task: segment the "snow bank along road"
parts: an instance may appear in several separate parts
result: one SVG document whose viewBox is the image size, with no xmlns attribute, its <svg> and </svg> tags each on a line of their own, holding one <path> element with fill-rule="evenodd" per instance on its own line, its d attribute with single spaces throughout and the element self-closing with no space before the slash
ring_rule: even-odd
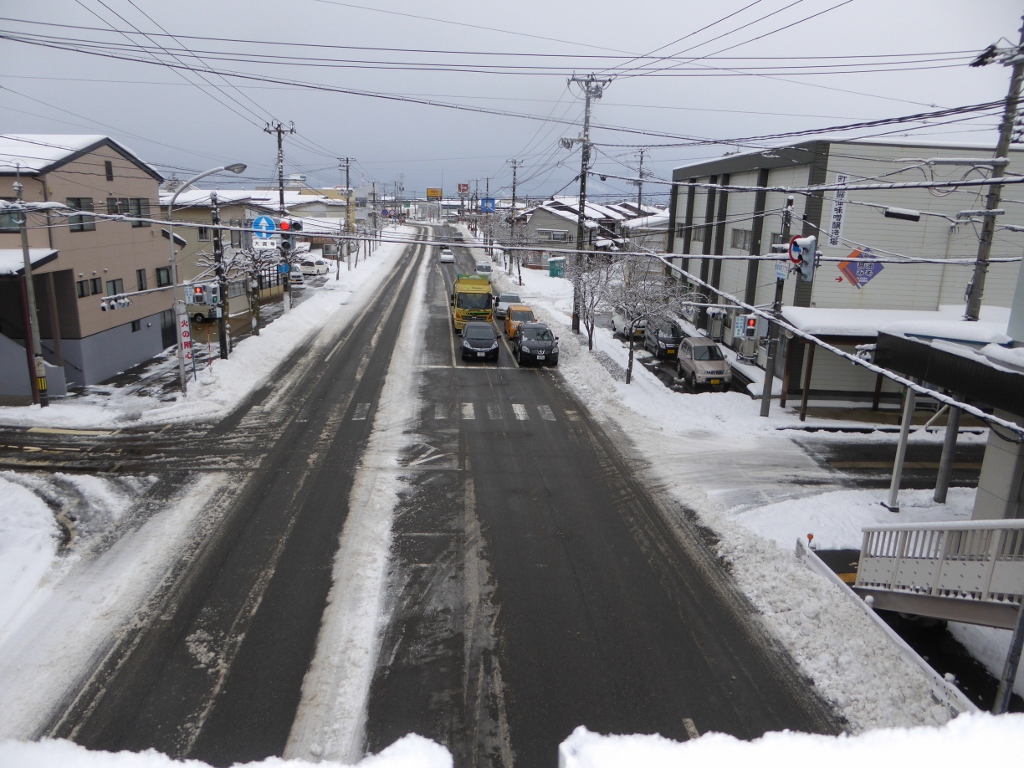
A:
<svg viewBox="0 0 1024 768">
<path fill-rule="evenodd" d="M 69 738 L 91 748 L 111 750 L 155 748 L 174 757 L 193 757 L 224 765 L 283 753 L 299 702 L 302 682 L 313 654 L 331 581 L 333 557 L 348 510 L 349 494 L 360 455 L 373 423 L 375 403 L 413 288 L 416 268 L 426 249 L 419 247 L 386 282 L 358 319 L 329 340 L 295 352 L 273 384 L 254 394 L 242 407 L 218 425 L 205 443 L 234 445 L 245 436 L 258 435 L 261 458 L 241 474 L 236 500 L 188 563 L 151 620 L 124 638 L 49 733 Z"/>
<path fill-rule="evenodd" d="M 416 440 L 404 459 L 411 484 L 395 516 L 391 592 L 394 603 L 371 693 L 367 723 L 368 749 L 375 752 L 411 730 L 448 746 L 458 766 L 555 766 L 558 744 L 581 724 L 603 733 L 658 733 L 681 741 L 708 729 L 750 739 L 772 729 L 837 732 L 837 722 L 796 669 L 786 652 L 769 638 L 708 547 L 699 525 L 666 509 L 646 490 L 639 466 L 626 458 L 563 384 L 556 370 L 518 369 L 504 344 L 498 363 L 460 362 L 446 304 L 455 272 L 472 270 L 467 252 L 457 247 L 457 265 L 438 265 L 428 277 L 426 334 L 419 358 L 421 407 Z"/>
</svg>

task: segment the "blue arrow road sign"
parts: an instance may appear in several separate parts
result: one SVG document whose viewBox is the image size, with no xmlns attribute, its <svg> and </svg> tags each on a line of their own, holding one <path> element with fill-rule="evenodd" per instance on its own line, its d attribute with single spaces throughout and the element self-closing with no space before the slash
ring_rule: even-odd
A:
<svg viewBox="0 0 1024 768">
<path fill-rule="evenodd" d="M 270 238 L 276 233 L 276 225 L 272 217 L 263 215 L 256 218 L 253 223 L 253 231 L 256 237 L 261 238 Z"/>
</svg>

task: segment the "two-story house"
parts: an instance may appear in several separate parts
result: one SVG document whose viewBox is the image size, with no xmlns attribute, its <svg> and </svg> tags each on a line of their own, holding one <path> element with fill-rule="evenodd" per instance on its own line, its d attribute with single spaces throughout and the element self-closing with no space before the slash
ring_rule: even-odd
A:
<svg viewBox="0 0 1024 768">
<path fill-rule="evenodd" d="M 44 359 L 62 373 L 70 386 L 98 383 L 153 357 L 174 342 L 169 244 L 152 218 L 159 215 L 158 188 L 163 179 L 157 171 L 117 141 L 102 135 L 6 135 L 0 139 L 0 199 L 15 200 L 14 183 L 20 179 L 26 203 L 59 202 L 68 208 L 29 213 L 26 230 L 33 255 L 33 280 Z M 0 261 L 11 266 L 0 274 L 0 370 L 0 394 L 17 397 L 30 394 L 25 342 L 24 268 L 16 265 L 22 250 L 19 229 L 12 216 L 0 218 Z M 110 309 L 104 297 L 126 294 L 131 304 Z M 51 381 L 50 394 L 59 394 L 62 387 Z"/>
</svg>

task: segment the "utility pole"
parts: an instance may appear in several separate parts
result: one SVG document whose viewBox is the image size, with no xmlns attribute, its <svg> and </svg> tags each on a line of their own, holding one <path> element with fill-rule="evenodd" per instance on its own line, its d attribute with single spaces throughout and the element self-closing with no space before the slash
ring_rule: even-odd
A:
<svg viewBox="0 0 1024 768">
<path fill-rule="evenodd" d="M 1024 78 L 1024 58 L 1020 55 L 1024 46 L 1024 27 L 1022 25 L 1020 41 L 1017 47 L 1009 50 L 1004 58 L 1004 63 L 1012 63 L 1012 71 L 995 156 L 996 160 L 1007 158 L 1015 126 L 1022 82 Z M 967 302 L 964 320 L 976 322 L 979 318 L 995 228 L 995 215 L 986 213 L 984 219 L 973 276 L 967 288 Z M 994 183 L 989 188 L 985 209 L 990 212 L 998 209 L 1001 195 L 1001 184 Z M 1006 164 L 994 163 L 991 178 L 998 179 L 1004 175 Z M 992 58 L 987 55 L 991 49 L 972 62 L 971 66 L 982 66 Z"/>
<path fill-rule="evenodd" d="M 283 137 L 284 133 L 295 134 L 294 122 L 290 122 L 286 128 L 279 120 L 265 125 L 264 131 L 269 134 L 277 133 L 277 162 L 279 193 L 279 209 L 282 216 L 286 214 L 286 210 L 284 200 L 284 166 Z"/>
<path fill-rule="evenodd" d="M 20 178 L 13 183 L 17 203 L 21 204 L 17 217 L 23 254 L 24 272 L 24 282 L 25 314 L 27 321 L 25 325 L 27 358 L 29 365 L 30 382 L 34 403 L 44 407 L 48 406 L 48 387 L 40 337 L 29 244 L 27 232 L 27 208 L 23 203 L 22 195 L 23 187 Z"/>
<path fill-rule="evenodd" d="M 643 165 L 645 150 L 645 148 L 640 148 L 640 158 L 637 184 L 638 188 L 637 206 L 638 210 L 638 216 L 643 216 L 642 207 L 643 174 Z"/>
<path fill-rule="evenodd" d="M 220 358 L 224 360 L 228 359 L 229 349 L 228 332 L 228 283 L 223 261 L 223 248 L 217 192 L 211 192 L 211 214 L 213 226 L 213 240 L 215 271 L 217 280 L 219 297 L 218 302 L 218 330 L 220 353 Z"/>
<path fill-rule="evenodd" d="M 509 161 L 512 165 L 513 175 L 510 223 L 510 246 L 516 246 L 516 226 L 517 212 L 516 208 L 517 198 L 517 169 L 522 165 L 522 161 L 514 159 Z M 510 267 L 516 257 L 516 251 L 509 251 Z M 521 272 L 520 273 L 520 285 L 522 285 Z"/>
<path fill-rule="evenodd" d="M 773 304 L 773 316 L 775 320 L 769 329 L 768 338 L 768 347 L 760 409 L 760 417 L 769 417 L 773 377 L 780 340 L 779 326 L 777 322 L 781 317 L 781 307 L 785 282 L 785 276 L 779 276 L 777 271 L 776 288 Z M 788 197 L 782 215 L 783 220 L 781 242 L 788 245 L 790 238 L 794 201 L 794 197 Z M 815 254 L 811 254 L 811 258 L 815 259 Z"/>
<path fill-rule="evenodd" d="M 562 140 L 563 146 L 569 147 L 577 141 L 581 142 L 582 148 L 577 231 L 576 253 L 571 257 L 577 261 L 583 257 L 585 238 L 586 185 L 590 161 L 591 148 L 589 135 L 592 100 L 601 98 L 604 88 L 611 84 L 611 79 L 600 80 L 592 74 L 584 78 L 575 76 L 567 80 L 569 84 L 575 83 L 581 87 L 585 96 L 585 112 L 582 136 L 577 139 Z M 574 286 L 572 321 L 572 332 L 578 335 L 580 327 L 580 293 L 578 279 Z"/>
</svg>

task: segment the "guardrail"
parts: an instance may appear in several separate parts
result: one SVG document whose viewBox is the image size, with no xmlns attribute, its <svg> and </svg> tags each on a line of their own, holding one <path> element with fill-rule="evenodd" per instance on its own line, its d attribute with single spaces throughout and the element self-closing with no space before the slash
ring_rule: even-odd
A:
<svg viewBox="0 0 1024 768">
<path fill-rule="evenodd" d="M 929 523 L 875 526 L 863 529 L 864 534 L 854 590 L 863 597 L 872 597 L 877 608 L 1008 629 L 1015 628 L 1024 592 L 1024 520 L 991 520 L 941 524 Z"/>
</svg>

